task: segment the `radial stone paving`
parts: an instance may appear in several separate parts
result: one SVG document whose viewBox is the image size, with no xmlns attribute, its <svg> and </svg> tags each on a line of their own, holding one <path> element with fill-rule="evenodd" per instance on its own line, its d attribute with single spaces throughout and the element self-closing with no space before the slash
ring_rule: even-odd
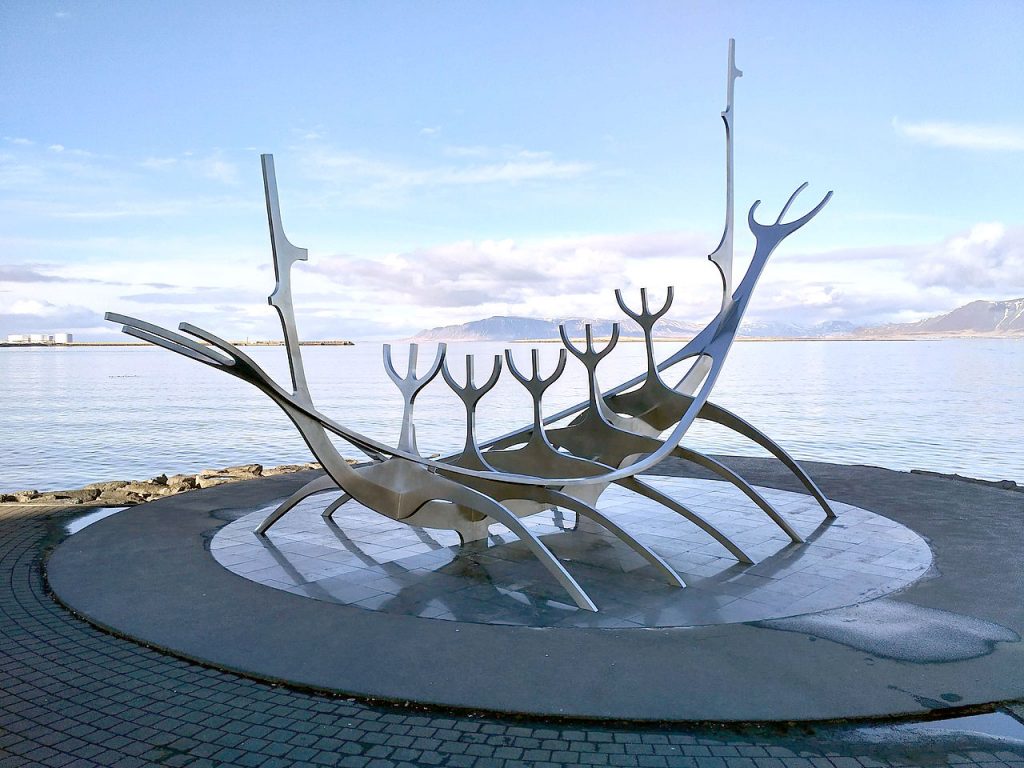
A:
<svg viewBox="0 0 1024 768">
<path fill-rule="evenodd" d="M 384 518 L 351 501 L 326 522 L 320 514 L 335 496 L 324 495 L 297 506 L 263 538 L 252 532 L 273 507 L 246 514 L 218 532 L 209 545 L 213 557 L 230 571 L 258 583 L 311 598 L 389 613 L 455 621 L 543 626 L 623 628 L 689 626 L 754 621 L 831 609 L 876 598 L 904 587 L 927 572 L 932 554 L 922 538 L 898 523 L 850 505 L 837 504 L 838 519 L 827 521 L 813 497 L 765 488 L 761 492 L 808 541 L 795 547 L 786 534 L 735 487 L 723 482 L 687 478 L 651 477 L 649 482 L 727 532 L 757 563 L 743 567 L 720 543 L 669 509 L 619 488 L 608 488 L 600 509 L 657 552 L 683 577 L 688 587 L 682 590 L 663 582 L 645 560 L 594 523 L 568 514 L 533 515 L 523 521 L 563 560 L 598 603 L 599 613 L 581 611 L 566 603 L 562 593 L 525 546 L 502 526 L 493 526 L 489 544 L 460 547 L 456 532 L 415 528 Z"/>
</svg>

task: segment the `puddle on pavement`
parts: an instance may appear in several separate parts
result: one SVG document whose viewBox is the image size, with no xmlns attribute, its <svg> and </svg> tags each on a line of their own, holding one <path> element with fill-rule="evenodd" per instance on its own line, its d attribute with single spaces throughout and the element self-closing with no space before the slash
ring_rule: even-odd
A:
<svg viewBox="0 0 1024 768">
<path fill-rule="evenodd" d="M 127 508 L 126 507 L 113 508 L 101 508 L 75 518 L 66 523 L 65 527 L 67 535 L 72 535 L 80 531 L 90 525 Z"/>
<path fill-rule="evenodd" d="M 903 727 L 919 731 L 966 731 L 1004 739 L 1009 739 L 1024 742 L 1024 724 L 1012 716 L 1002 712 L 992 713 L 909 724 Z"/>
</svg>

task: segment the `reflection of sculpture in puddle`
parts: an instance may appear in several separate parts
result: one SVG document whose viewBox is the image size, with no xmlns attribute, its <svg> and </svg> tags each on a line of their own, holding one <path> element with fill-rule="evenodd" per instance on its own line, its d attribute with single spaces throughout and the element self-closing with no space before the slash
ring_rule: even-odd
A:
<svg viewBox="0 0 1024 768">
<path fill-rule="evenodd" d="M 396 592 L 381 594 L 379 603 L 370 609 L 400 615 L 422 615 L 426 610 L 428 617 L 473 622 L 484 620 L 483 612 L 487 607 L 478 599 L 468 599 L 449 588 L 448 579 L 455 579 L 460 589 L 472 585 L 489 587 L 495 596 L 504 595 L 512 598 L 510 609 L 520 608 L 518 618 L 525 623 L 550 610 L 552 603 L 550 599 L 530 596 L 525 592 L 509 588 L 493 578 L 487 566 L 472 556 L 474 550 L 484 553 L 514 543 L 517 539 L 506 540 L 501 534 L 491 535 L 492 547 L 483 542 L 474 542 L 457 548 L 440 543 L 424 531 L 411 528 L 421 542 L 433 551 L 429 570 L 415 576 L 406 587 Z M 344 549 L 371 572 L 376 572 L 379 578 L 393 577 L 397 580 L 422 569 L 391 560 L 381 560 L 369 554 L 333 520 L 327 519 L 327 527 Z M 310 580 L 270 538 L 262 538 L 263 548 L 288 575 L 304 596 L 325 601 L 367 607 L 343 598 L 316 580 Z M 559 511 L 552 514 L 553 526 L 566 532 L 565 520 Z M 561 614 L 568 607 L 561 603 Z M 439 580 L 447 583 L 439 587 Z"/>
</svg>

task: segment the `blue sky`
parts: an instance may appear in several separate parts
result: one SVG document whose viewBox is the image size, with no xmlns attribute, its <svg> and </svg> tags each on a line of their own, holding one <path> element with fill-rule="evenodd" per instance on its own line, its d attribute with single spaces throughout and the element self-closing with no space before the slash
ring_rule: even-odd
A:
<svg viewBox="0 0 1024 768">
<path fill-rule="evenodd" d="M 752 317 L 800 322 L 909 320 L 947 310 L 974 298 L 1017 298 L 1024 290 L 1024 3 L 735 3 L 78 3 L 37 1 L 0 5 L 0 333 L 71 330 L 81 339 L 113 337 L 101 314 L 111 309 L 170 325 L 187 318 L 227 337 L 277 337 L 275 318 L 265 303 L 272 281 L 258 154 L 274 153 L 286 228 L 293 243 L 310 248 L 310 262 L 297 268 L 295 287 L 301 329 L 309 338 L 402 336 L 424 327 L 498 314 L 614 316 L 613 288 L 677 286 L 676 318 L 703 320 L 718 304 L 716 274 L 703 257 L 717 244 L 722 220 L 725 57 L 729 36 L 737 39 L 737 65 L 746 72 L 736 85 L 737 262 L 751 251 L 744 212 L 759 197 L 766 217 L 805 179 L 807 208 L 830 188 L 836 195 L 823 214 L 778 250 L 750 307 Z"/>
</svg>

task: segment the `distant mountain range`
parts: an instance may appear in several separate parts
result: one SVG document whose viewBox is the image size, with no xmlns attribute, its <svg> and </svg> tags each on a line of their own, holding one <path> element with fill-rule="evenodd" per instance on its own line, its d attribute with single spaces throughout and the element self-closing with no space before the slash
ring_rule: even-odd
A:
<svg viewBox="0 0 1024 768">
<path fill-rule="evenodd" d="M 745 321 L 740 328 L 740 338 L 831 338 L 870 339 L 976 336 L 1011 337 L 1024 335 L 1024 298 L 1004 301 L 975 301 L 945 314 L 912 323 L 862 326 L 846 321 L 830 321 L 808 326 L 776 321 Z M 510 316 L 495 316 L 490 318 L 420 331 L 412 339 L 416 341 L 499 341 L 554 340 L 559 338 L 559 326 L 564 324 L 570 338 L 583 338 L 585 324 L 590 323 L 595 337 L 607 337 L 611 332 L 612 320 L 574 317 L 544 319 Z M 702 324 L 662 319 L 655 328 L 658 338 L 690 338 L 702 328 Z M 642 332 L 633 322 L 624 318 L 620 323 L 620 335 L 625 338 L 642 338 Z"/>
<path fill-rule="evenodd" d="M 544 319 L 510 316 L 495 316 L 485 319 L 421 331 L 413 338 L 417 341 L 502 341 L 559 339 L 559 325 L 565 325 L 567 334 L 572 338 L 582 338 L 585 333 L 585 324 L 591 324 L 594 337 L 606 337 L 610 335 L 613 321 L 608 319 L 578 318 L 554 318 Z M 656 325 L 659 336 L 689 338 L 699 332 L 701 325 L 663 319 Z M 620 336 L 643 338 L 642 330 L 630 320 L 624 318 L 620 325 Z"/>
<path fill-rule="evenodd" d="M 857 334 L 871 338 L 958 336 L 982 335 L 987 336 L 1024 336 L 1024 298 L 1003 301 L 990 301 L 980 300 L 972 302 L 947 313 L 912 323 L 884 325 L 860 329 Z"/>
</svg>

